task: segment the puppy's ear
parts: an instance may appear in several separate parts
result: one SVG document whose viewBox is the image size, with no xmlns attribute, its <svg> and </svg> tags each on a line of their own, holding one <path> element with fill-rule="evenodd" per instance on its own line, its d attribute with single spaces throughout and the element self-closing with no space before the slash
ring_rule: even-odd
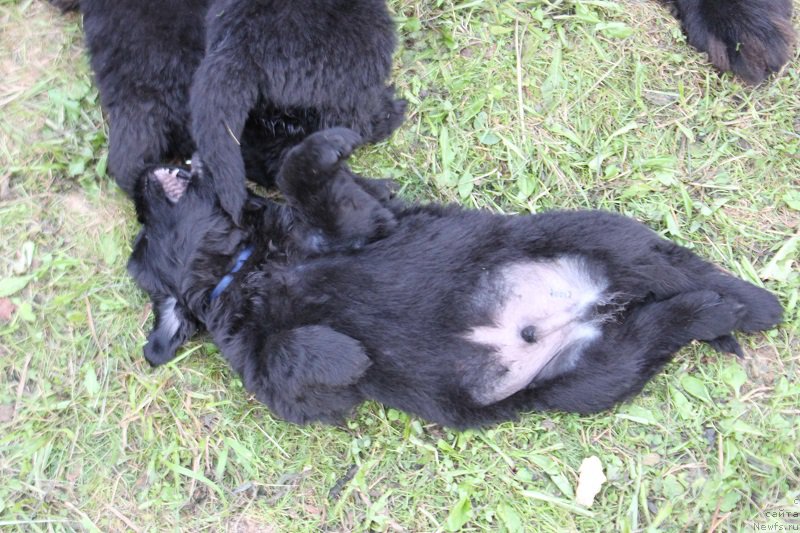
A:
<svg viewBox="0 0 800 533">
<path fill-rule="evenodd" d="M 144 356 L 151 366 L 155 367 L 168 362 L 175 357 L 177 349 L 190 339 L 197 329 L 195 323 L 182 311 L 175 298 L 169 297 L 160 301 L 153 301 L 153 307 L 155 315 L 154 328 L 148 336 L 148 341 L 144 348 Z"/>
</svg>

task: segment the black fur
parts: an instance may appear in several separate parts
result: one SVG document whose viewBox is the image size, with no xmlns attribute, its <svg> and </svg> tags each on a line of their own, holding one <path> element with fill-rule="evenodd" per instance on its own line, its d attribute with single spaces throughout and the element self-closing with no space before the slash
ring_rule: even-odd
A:
<svg viewBox="0 0 800 533">
<path fill-rule="evenodd" d="M 710 61 L 722 71 L 731 71 L 746 81 L 752 83 L 759 83 L 772 73 L 777 71 L 790 59 L 796 33 L 792 25 L 792 0 L 665 0 L 673 5 L 687 35 L 689 43 L 700 50 L 708 53 Z"/>
<path fill-rule="evenodd" d="M 223 207 L 236 218 L 245 202 L 245 168 L 239 145 L 249 114 L 255 110 L 257 116 L 280 123 L 280 127 L 295 130 L 274 137 L 262 147 L 273 164 L 268 170 L 270 177 L 277 171 L 282 154 L 306 135 L 322 128 L 345 126 L 355 130 L 369 143 L 383 140 L 402 123 L 406 102 L 395 100 L 393 87 L 387 85 L 395 42 L 393 23 L 383 0 L 261 0 L 214 0 L 207 17 L 207 50 L 193 81 L 191 96 L 192 131 L 201 158 L 213 177 Z"/>
<path fill-rule="evenodd" d="M 386 86 L 394 45 L 394 27 L 382 0 L 117 0 L 79 0 L 91 63 L 109 125 L 109 170 L 123 190 L 133 196 L 137 177 L 150 165 L 192 157 L 197 142 L 200 157 L 218 174 L 220 194 L 227 209 L 237 217 L 245 191 L 244 176 L 265 185 L 272 185 L 282 153 L 317 129 L 339 124 L 356 128 L 368 142 L 386 138 L 402 121 L 406 103 L 393 99 L 393 87 Z M 76 7 L 77 2 L 50 0 L 55 5 L 65 10 Z"/>
<path fill-rule="evenodd" d="M 449 426 L 476 426 L 510 418 L 523 410 L 552 409 L 585 413 L 603 410 L 634 395 L 682 347 L 695 338 L 727 351 L 741 352 L 732 332 L 771 329 L 781 318 L 781 309 L 773 294 L 726 273 L 629 218 L 600 211 L 556 212 L 532 216 L 507 216 L 440 205 L 408 206 L 359 180 L 340 162 L 359 141 L 352 131 L 337 129 L 315 133 L 289 153 L 277 181 L 289 204 L 283 205 L 250 195 L 239 227 L 221 208 L 211 182 L 200 170 L 177 202 L 170 201 L 152 172 L 143 179 L 136 206 L 144 225 L 129 263 L 129 272 L 153 300 L 157 310 L 166 299 L 175 299 L 178 320 L 204 325 L 247 387 L 278 415 L 293 422 L 336 421 L 368 397 Z M 605 276 L 612 299 L 595 312 L 613 318 L 602 323 L 602 335 L 584 347 L 574 364 L 558 363 L 548 375 L 491 404 L 475 401 L 475 391 L 502 377 L 507 369 L 498 364 L 494 350 L 464 338 L 468 329 L 489 324 L 496 299 L 490 290 L 477 297 L 477 287 L 492 287 L 501 268 L 522 261 L 545 261 L 564 256 L 579 257 L 587 266 L 587 276 Z M 248 244 L 255 252 L 217 300 L 209 301 L 209 294 Z M 188 328 L 178 330 L 176 343 L 162 343 L 145 355 L 155 364 L 170 360 Z M 159 316 L 154 330 L 165 328 Z"/>
<path fill-rule="evenodd" d="M 394 44 L 393 29 L 382 0 L 271 0 L 258 2 L 243 0 L 80 0 L 89 52 L 102 103 L 110 124 L 108 169 L 125 192 L 132 194 L 137 177 L 146 166 L 190 157 L 194 148 L 190 128 L 200 145 L 200 154 L 216 175 L 225 208 L 237 214 L 244 197 L 243 176 L 270 185 L 284 150 L 319 128 L 340 124 L 356 128 L 368 142 L 384 138 L 401 122 L 404 103 L 394 100 L 391 88 L 385 87 Z M 748 82 L 757 83 L 789 61 L 795 34 L 791 24 L 792 0 L 664 0 L 681 19 L 690 44 L 708 53 L 713 64 L 723 71 L 731 70 Z M 78 8 L 78 0 L 49 0 L 63 11 Z M 192 126 L 189 119 L 189 89 L 198 66 L 200 70 L 192 94 Z M 206 19 L 209 37 L 206 55 Z"/>
<path fill-rule="evenodd" d="M 131 196 L 134 191 L 136 179 L 147 165 L 161 163 L 167 160 L 190 158 L 194 148 L 189 129 L 189 91 L 192 77 L 203 57 L 204 43 L 203 22 L 208 0 L 80 0 L 80 8 L 83 15 L 86 41 L 102 105 L 109 123 L 109 144 L 108 169 L 121 188 Z"/>
</svg>

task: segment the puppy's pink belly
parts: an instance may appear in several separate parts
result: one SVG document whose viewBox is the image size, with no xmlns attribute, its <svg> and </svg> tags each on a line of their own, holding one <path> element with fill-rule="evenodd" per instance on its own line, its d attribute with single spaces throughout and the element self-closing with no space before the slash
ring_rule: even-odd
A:
<svg viewBox="0 0 800 533">
<path fill-rule="evenodd" d="M 521 262 L 507 265 L 493 274 L 492 285 L 501 287 L 501 293 L 492 316 L 492 325 L 472 328 L 465 336 L 468 341 L 489 347 L 495 364 L 504 370 L 495 379 L 478 380 L 483 384 L 470 392 L 477 402 L 484 405 L 499 401 L 526 387 L 537 377 L 542 379 L 556 375 L 574 366 L 584 347 L 601 335 L 599 320 L 592 313 L 593 307 L 604 300 L 607 282 L 592 273 L 582 258 L 567 256 L 553 260 Z M 486 298 L 491 291 L 482 288 L 476 293 L 475 298 Z"/>
</svg>

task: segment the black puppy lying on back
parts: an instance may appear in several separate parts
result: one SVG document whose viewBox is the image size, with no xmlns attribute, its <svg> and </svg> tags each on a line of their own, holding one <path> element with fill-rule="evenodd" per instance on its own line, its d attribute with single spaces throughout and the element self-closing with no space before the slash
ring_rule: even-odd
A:
<svg viewBox="0 0 800 533">
<path fill-rule="evenodd" d="M 475 426 L 510 418 L 520 411 L 550 409 L 587 413 L 602 410 L 636 394 L 678 349 L 697 338 L 720 350 L 742 353 L 732 331 L 759 331 L 778 324 L 782 310 L 773 294 L 732 276 L 631 219 L 599 211 L 557 212 L 531 216 L 507 216 L 438 205 L 408 206 L 383 194 L 380 186 L 355 177 L 342 162 L 359 140 L 352 131 L 339 128 L 315 133 L 289 153 L 277 180 L 288 206 L 250 195 L 240 228 L 221 208 L 210 178 L 199 168 L 193 176 L 178 168 L 157 168 L 143 178 L 136 205 L 143 226 L 129 263 L 129 272 L 152 299 L 157 319 L 144 353 L 153 366 L 167 362 L 197 329 L 206 328 L 249 390 L 281 417 L 297 423 L 338 420 L 368 397 L 439 423 L 457 427 Z"/>
</svg>

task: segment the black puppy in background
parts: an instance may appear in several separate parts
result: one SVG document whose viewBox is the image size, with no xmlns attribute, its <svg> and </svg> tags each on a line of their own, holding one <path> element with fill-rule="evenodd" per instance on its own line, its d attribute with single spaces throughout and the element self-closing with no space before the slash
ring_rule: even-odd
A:
<svg viewBox="0 0 800 533">
<path fill-rule="evenodd" d="M 342 161 L 361 140 L 351 131 L 339 128 L 315 133 L 289 152 L 277 180 L 287 206 L 250 195 L 239 227 L 221 207 L 210 176 L 201 168 L 193 176 L 178 168 L 155 168 L 142 178 L 136 209 L 144 226 L 134 246 L 128 270 L 153 301 L 157 321 L 145 347 L 145 356 L 154 366 L 169 361 L 195 330 L 206 328 L 249 390 L 281 417 L 297 423 L 338 420 L 364 399 L 374 399 L 442 424 L 458 427 L 476 426 L 510 418 L 520 411 L 550 409 L 585 413 L 603 410 L 637 393 L 677 350 L 697 338 L 720 350 L 742 354 L 732 332 L 765 330 L 780 322 L 781 309 L 773 294 L 724 272 L 631 219 L 600 211 L 557 212 L 531 216 L 507 216 L 438 205 L 408 206 L 355 178 Z"/>
<path fill-rule="evenodd" d="M 402 121 L 406 103 L 394 99 L 394 90 L 387 85 L 395 43 L 395 29 L 383 0 L 279 0 L 255 2 L 246 0 L 50 0 L 64 10 L 80 7 L 91 61 L 102 104 L 109 121 L 109 170 L 124 191 L 133 196 L 137 177 L 148 165 L 191 157 L 199 143 L 202 158 L 217 171 L 220 194 L 228 211 L 237 214 L 244 195 L 244 175 L 262 184 L 272 185 L 282 153 L 315 130 L 337 124 L 351 126 L 371 142 L 386 138 Z"/>
<path fill-rule="evenodd" d="M 80 9 L 83 14 L 86 39 L 102 103 L 110 124 L 108 170 L 127 193 L 132 195 L 136 179 L 146 165 L 190 157 L 195 147 L 191 133 L 199 140 L 201 156 L 215 173 L 226 210 L 236 212 L 244 197 L 244 175 L 263 184 L 271 184 L 282 151 L 318 128 L 344 124 L 356 128 L 367 141 L 383 138 L 401 121 L 402 103 L 392 100 L 391 91 L 385 86 L 394 45 L 393 28 L 382 0 L 294 0 L 255 2 L 233 0 L 49 0 L 63 10 Z M 733 72 L 748 82 L 757 83 L 789 61 L 795 34 L 791 24 L 792 0 L 662 0 L 680 18 L 690 44 L 707 53 L 717 69 Z M 198 67 L 199 73 L 189 113 L 189 89 Z"/>
<path fill-rule="evenodd" d="M 243 134 L 260 140 L 258 146 L 268 164 L 268 174 L 271 178 L 277 171 L 285 151 L 316 130 L 336 126 L 345 126 L 358 132 L 367 143 L 386 139 L 404 120 L 405 102 L 394 99 L 394 88 L 385 84 L 390 75 L 392 55 L 395 45 L 394 24 L 383 0 L 213 0 L 206 19 L 207 51 L 194 77 L 191 92 L 192 133 L 198 148 L 198 155 L 213 177 L 223 208 L 237 219 L 246 199 L 245 177 L 247 173 L 239 142 Z"/>
</svg>

